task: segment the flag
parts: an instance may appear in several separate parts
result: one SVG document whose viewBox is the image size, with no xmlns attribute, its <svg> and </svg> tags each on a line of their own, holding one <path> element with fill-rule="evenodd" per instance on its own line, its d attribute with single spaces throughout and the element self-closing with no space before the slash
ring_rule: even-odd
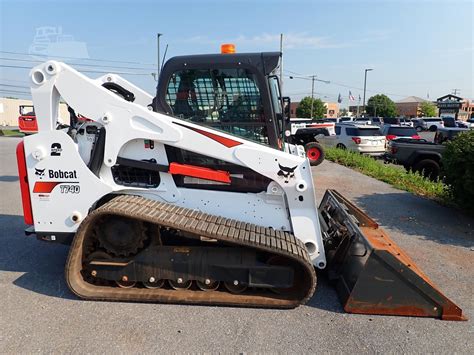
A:
<svg viewBox="0 0 474 355">
<path fill-rule="evenodd" d="M 338 103 L 342 103 L 342 98 L 340 93 L 339 92 L 338 98 L 337 102 L 338 100 Z"/>
<path fill-rule="evenodd" d="M 354 101 L 355 99 L 350 90 L 349 93 L 349 99 L 350 101 Z"/>
</svg>

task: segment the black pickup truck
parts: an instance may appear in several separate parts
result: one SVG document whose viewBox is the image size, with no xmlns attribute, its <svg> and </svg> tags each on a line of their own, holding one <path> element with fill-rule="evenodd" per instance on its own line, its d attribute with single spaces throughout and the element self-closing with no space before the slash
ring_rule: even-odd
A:
<svg viewBox="0 0 474 355">
<path fill-rule="evenodd" d="M 434 180 L 439 177 L 441 169 L 441 158 L 445 147 L 444 142 L 455 139 L 458 134 L 468 131 L 470 129 L 456 127 L 444 127 L 438 129 L 433 142 L 429 142 L 424 139 L 401 138 L 389 141 L 386 147 L 385 160 L 391 162 L 398 164 L 403 165 L 407 171 L 414 171 L 418 172 L 424 176 Z"/>
<path fill-rule="evenodd" d="M 434 180 L 440 175 L 441 159 L 445 146 L 441 144 L 433 143 L 423 139 L 400 138 L 388 142 L 385 157 L 386 161 L 393 162 L 404 166 L 407 171 L 414 171 L 418 172 L 424 176 Z"/>
</svg>

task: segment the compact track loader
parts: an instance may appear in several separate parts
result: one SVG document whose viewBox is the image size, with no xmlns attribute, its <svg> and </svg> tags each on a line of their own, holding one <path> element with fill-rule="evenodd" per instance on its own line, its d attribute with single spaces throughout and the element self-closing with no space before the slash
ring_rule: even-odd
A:
<svg viewBox="0 0 474 355">
<path fill-rule="evenodd" d="M 46 241 L 71 244 L 65 270 L 67 284 L 74 293 L 84 299 L 292 308 L 309 301 L 316 288 L 316 269 L 327 269 L 329 277 L 336 283 L 346 311 L 358 313 L 427 316 L 458 320 L 463 319 L 461 310 L 437 290 L 415 265 L 373 221 L 335 191 L 327 191 L 318 211 L 316 206 L 311 168 L 303 147 L 286 142 L 287 114 L 283 108 L 290 101 L 282 97 L 276 73 L 281 53 L 234 54 L 175 56 L 163 66 L 155 99 L 118 75 L 108 74 L 93 80 L 60 62 L 50 61 L 31 69 L 30 79 L 39 132 L 26 138 L 16 147 L 25 222 L 30 226 L 26 232 Z M 68 103 L 71 116 L 69 127 L 57 126 L 59 98 Z"/>
</svg>

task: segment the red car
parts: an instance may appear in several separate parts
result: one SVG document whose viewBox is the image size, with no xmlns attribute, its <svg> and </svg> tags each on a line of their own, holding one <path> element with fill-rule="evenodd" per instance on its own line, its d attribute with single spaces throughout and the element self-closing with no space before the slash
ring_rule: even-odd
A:
<svg viewBox="0 0 474 355">
<path fill-rule="evenodd" d="M 38 130 L 34 107 L 30 105 L 19 105 L 19 111 L 20 115 L 18 119 L 18 124 L 20 132 L 27 134 L 37 133 Z"/>
</svg>

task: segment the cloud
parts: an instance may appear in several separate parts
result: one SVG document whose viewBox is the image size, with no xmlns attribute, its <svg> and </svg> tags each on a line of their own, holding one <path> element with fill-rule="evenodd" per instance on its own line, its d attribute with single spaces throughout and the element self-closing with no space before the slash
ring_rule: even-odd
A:
<svg viewBox="0 0 474 355">
<path fill-rule="evenodd" d="M 375 32 L 367 34 L 365 37 L 341 41 L 337 41 L 328 36 L 318 36 L 312 35 L 307 32 L 298 32 L 296 33 L 284 33 L 284 48 L 291 49 L 333 49 L 353 47 L 365 43 L 375 41 L 380 41 L 388 39 L 388 33 L 382 32 Z M 184 42 L 196 43 L 210 45 L 218 45 L 222 43 L 234 43 L 240 46 L 260 48 L 270 46 L 276 49 L 279 48 L 280 38 L 280 34 L 264 33 L 252 36 L 241 35 L 237 37 L 224 39 L 212 38 L 205 36 L 195 36 L 181 40 Z"/>
</svg>

